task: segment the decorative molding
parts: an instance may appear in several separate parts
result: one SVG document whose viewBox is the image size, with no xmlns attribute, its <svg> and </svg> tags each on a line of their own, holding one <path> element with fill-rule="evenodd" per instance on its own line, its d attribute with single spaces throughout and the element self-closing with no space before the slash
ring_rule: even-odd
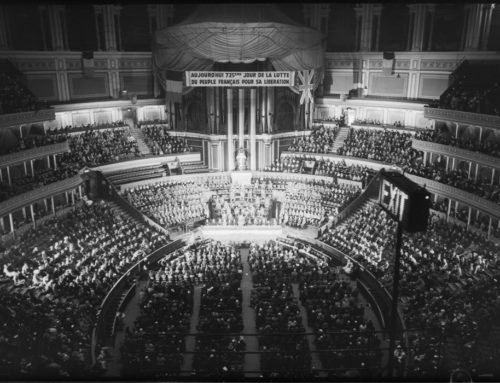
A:
<svg viewBox="0 0 500 383">
<path fill-rule="evenodd" d="M 118 68 L 123 69 L 151 69 L 152 65 L 152 60 L 149 58 L 122 58 L 118 59 Z"/>
<path fill-rule="evenodd" d="M 328 59 L 327 62 L 326 69 L 340 69 L 344 68 L 346 69 L 353 68 L 354 64 L 353 60 L 344 60 Z"/>
<path fill-rule="evenodd" d="M 462 148 L 425 141 L 417 140 L 412 140 L 412 147 L 417 150 L 436 153 L 442 155 L 447 155 L 461 160 L 470 161 L 487 167 L 500 169 L 500 158 L 494 157 L 483 153 L 470 151 Z"/>
<path fill-rule="evenodd" d="M 55 112 L 53 108 L 49 109 L 44 109 L 37 111 L 32 111 L 0 115 L 0 127 L 9 127 L 23 124 L 39 122 L 47 121 L 55 119 Z"/>
<path fill-rule="evenodd" d="M 26 161 L 33 160 L 70 151 L 69 145 L 67 141 L 66 142 L 58 143 L 39 147 L 25 150 L 1 156 L 0 159 L 0 168 L 17 165 Z"/>
<path fill-rule="evenodd" d="M 491 115 L 466 112 L 454 110 L 437 108 L 424 107 L 424 118 L 431 119 L 443 121 L 449 121 L 466 124 L 492 128 L 495 129 L 500 129 L 500 116 Z"/>
<path fill-rule="evenodd" d="M 369 69 L 381 69 L 383 65 L 383 60 L 379 59 L 378 60 L 374 60 L 370 59 L 369 62 Z"/>
<path fill-rule="evenodd" d="M 23 72 L 40 71 L 55 71 L 56 67 L 55 60 L 47 58 L 48 59 L 29 58 L 31 59 L 19 59 L 14 61 L 18 69 Z"/>
<path fill-rule="evenodd" d="M 457 60 L 450 60 L 428 59 L 422 59 L 420 62 L 420 68 L 421 70 L 425 70 L 442 71 L 451 72 L 456 68 L 457 64 Z"/>
<path fill-rule="evenodd" d="M 63 192 L 77 188 L 83 181 L 79 174 L 75 176 L 58 182 L 52 183 L 13 197 L 0 203 L 0 217 L 3 217 L 26 206 L 46 198 L 63 193 Z"/>
</svg>

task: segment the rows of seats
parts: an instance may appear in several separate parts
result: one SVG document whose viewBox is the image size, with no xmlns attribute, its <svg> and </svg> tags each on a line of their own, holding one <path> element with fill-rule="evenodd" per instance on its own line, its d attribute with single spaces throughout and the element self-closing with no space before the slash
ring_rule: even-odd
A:
<svg viewBox="0 0 500 383">
<path fill-rule="evenodd" d="M 169 227 L 176 226 L 191 221 L 203 220 L 209 216 L 208 206 L 204 200 L 204 193 L 210 190 L 203 182 L 189 181 L 181 182 L 162 182 L 134 187 L 127 189 L 124 193 L 126 199 L 143 213 L 154 220 L 159 224 L 165 227 Z"/>
<path fill-rule="evenodd" d="M 38 101 L 31 91 L 29 90 L 21 83 L 20 79 L 3 72 L 0 75 L 0 114 L 17 113 L 38 110 L 46 106 L 46 103 Z"/>
<path fill-rule="evenodd" d="M 65 216 L 51 219 L 35 229 L 28 230 L 17 243 L 1 251 L 2 262 L 0 294 L 3 322 L 0 332 L 1 342 L 0 362 L 3 372 L 12 377 L 48 376 L 57 377 L 80 377 L 92 375 L 89 348 L 98 308 L 110 288 L 129 267 L 150 252 L 167 243 L 167 238 L 162 234 L 135 222 L 111 209 L 107 203 L 96 203 L 80 206 Z"/>
<path fill-rule="evenodd" d="M 316 128 L 311 131 L 310 135 L 299 138 L 294 138 L 292 144 L 289 146 L 288 151 L 298 152 L 321 153 L 326 153 L 331 152 L 334 143 L 340 129 L 339 127 L 331 128 L 325 128 L 322 124 L 320 127 Z"/>
<path fill-rule="evenodd" d="M 403 236 L 401 279 L 401 297 L 406 324 L 408 328 L 437 329 L 439 342 L 443 345 L 449 337 L 459 337 L 461 361 L 462 365 L 471 366 L 481 362 L 474 358 L 474 346 L 478 341 L 499 318 L 495 300 L 500 292 L 495 280 L 500 274 L 500 261 L 497 256 L 499 249 L 498 245 L 477 234 L 467 231 L 465 227 L 447 223 L 444 219 L 432 216 L 426 233 Z M 395 224 L 379 206 L 370 203 L 339 226 L 331 229 L 320 239 L 352 256 L 366 267 L 388 287 L 392 285 L 394 247 L 395 243 Z M 427 353 L 419 354 L 417 366 L 429 362 L 439 365 L 444 355 Z M 414 373 L 422 374 L 430 371 L 419 368 Z"/>
<path fill-rule="evenodd" d="M 152 126 L 147 126 L 141 127 L 142 132 L 144 133 L 146 137 L 153 141 L 153 145 L 151 148 L 153 154 L 158 155 L 180 153 L 188 152 L 191 150 L 187 144 L 186 140 L 170 135 L 166 126 L 162 125 L 154 125 Z"/>
</svg>

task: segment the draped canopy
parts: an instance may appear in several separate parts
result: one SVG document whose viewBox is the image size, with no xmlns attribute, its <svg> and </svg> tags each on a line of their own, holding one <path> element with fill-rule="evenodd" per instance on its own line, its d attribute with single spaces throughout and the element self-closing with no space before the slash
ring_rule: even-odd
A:
<svg viewBox="0 0 500 383">
<path fill-rule="evenodd" d="M 263 61 L 267 59 L 273 66 L 275 70 L 286 71 L 299 71 L 323 68 L 324 46 L 321 33 L 317 31 L 298 24 L 286 16 L 274 4 L 256 4 L 212 4 L 200 5 L 189 18 L 178 24 L 156 32 L 153 44 L 153 63 L 156 74 L 165 79 L 165 71 L 211 70 L 214 63 L 250 63 L 256 60 Z"/>
</svg>

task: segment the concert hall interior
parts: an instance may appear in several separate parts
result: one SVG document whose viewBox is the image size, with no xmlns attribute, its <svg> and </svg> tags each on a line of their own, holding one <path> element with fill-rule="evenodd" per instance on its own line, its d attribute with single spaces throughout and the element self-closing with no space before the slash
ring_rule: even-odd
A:
<svg viewBox="0 0 500 383">
<path fill-rule="evenodd" d="M 24 3 L 0 3 L 0 380 L 158 380 L 423 381 L 467 382 L 500 380 L 500 9 L 499 3 L 310 2 L 272 3 Z"/>
</svg>

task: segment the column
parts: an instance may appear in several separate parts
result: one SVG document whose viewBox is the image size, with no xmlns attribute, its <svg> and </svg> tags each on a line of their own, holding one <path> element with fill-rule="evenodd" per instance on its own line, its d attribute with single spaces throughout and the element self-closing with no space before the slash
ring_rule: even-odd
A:
<svg viewBox="0 0 500 383">
<path fill-rule="evenodd" d="M 66 205 L 69 205 L 69 198 L 68 191 L 65 191 L 65 195 Z"/>
<path fill-rule="evenodd" d="M 427 163 L 427 152 L 424 151 L 423 156 L 423 164 L 426 165 Z"/>
<path fill-rule="evenodd" d="M 225 91 L 227 91 L 227 144 L 228 152 L 227 150 L 228 160 L 228 170 L 230 171 L 234 170 L 234 160 L 233 137 L 233 89 L 229 88 Z"/>
<path fill-rule="evenodd" d="M 377 48 L 380 31 L 380 23 L 379 23 L 381 11 L 381 4 L 373 3 L 374 4 L 367 3 L 358 4 L 355 8 L 356 22 L 356 50 L 361 51 L 371 51 Z M 377 19 L 374 30 L 374 19 L 377 18 Z"/>
<path fill-rule="evenodd" d="M 470 224 L 471 216 L 471 212 L 472 210 L 470 206 L 468 208 L 467 226 L 467 230 L 469 228 Z"/>
<path fill-rule="evenodd" d="M 303 10 L 304 12 L 305 20 L 309 22 L 305 23 L 310 27 L 319 31 L 326 35 L 328 31 L 328 22 L 330 10 L 330 5 L 326 3 L 318 4 L 313 3 L 309 4 L 304 4 Z"/>
<path fill-rule="evenodd" d="M 468 176 L 469 180 L 471 178 L 472 162 L 469 162 Z"/>
<path fill-rule="evenodd" d="M 487 232 L 487 238 L 490 239 L 492 227 L 492 218 L 493 217 L 489 216 L 489 220 Z"/>
<path fill-rule="evenodd" d="M 0 5 L 0 50 L 5 50 L 9 49 L 10 44 L 9 23 L 9 18 L 8 18 L 6 13 L 5 6 L 4 5 Z"/>
<path fill-rule="evenodd" d="M 214 132 L 215 134 L 219 134 L 220 130 L 220 104 L 219 106 L 220 100 L 220 90 L 219 88 L 215 88 L 215 123 Z"/>
<path fill-rule="evenodd" d="M 7 180 L 10 186 L 11 184 L 12 186 L 12 180 L 10 178 L 10 166 L 7 166 Z"/>
<path fill-rule="evenodd" d="M 3 183 L 3 168 L 0 167 L 0 183 Z"/>
<path fill-rule="evenodd" d="M 79 185 L 78 188 L 79 196 L 81 200 L 82 198 L 82 193 L 83 195 L 82 190 L 82 185 Z"/>
<path fill-rule="evenodd" d="M 449 158 L 451 157 L 447 156 L 446 157 L 446 163 L 445 167 L 447 173 L 449 169 Z"/>
<path fill-rule="evenodd" d="M 251 88 L 250 91 L 250 127 L 249 131 L 250 139 L 250 170 L 256 170 L 256 88 Z"/>
<path fill-rule="evenodd" d="M 495 168 L 492 168 L 491 181 L 491 185 L 495 184 L 494 183 L 495 172 Z"/>
<path fill-rule="evenodd" d="M 275 91 L 274 87 L 269 87 L 267 90 L 267 107 L 266 105 L 267 113 L 267 133 L 272 133 L 274 129 L 273 125 L 274 107 L 274 95 Z"/>
<path fill-rule="evenodd" d="M 94 10 L 96 19 L 96 23 L 98 42 L 98 50 L 103 49 L 107 51 L 115 51 L 121 49 L 121 42 L 120 23 L 119 25 L 121 6 L 116 5 L 94 5 Z M 102 17 L 102 31 L 99 21 L 100 17 Z M 101 41 L 104 41 L 104 46 L 101 46 Z"/>
<path fill-rule="evenodd" d="M 46 6 L 39 6 L 43 23 L 42 24 L 42 32 L 45 38 L 46 43 L 50 42 L 47 46 L 49 50 L 53 50 L 57 51 L 66 50 L 68 47 L 68 39 L 66 27 L 66 11 L 64 5 L 50 5 Z M 44 26 L 48 24 L 48 30 Z"/>
<path fill-rule="evenodd" d="M 238 91 L 238 99 L 239 107 L 238 112 L 239 110 L 238 117 L 238 151 L 240 148 L 244 148 L 244 129 L 245 107 L 245 99 L 244 101 L 245 93 L 245 89 L 241 87 Z"/>
<path fill-rule="evenodd" d="M 482 135 L 483 131 L 482 127 L 478 127 L 479 129 L 478 143 L 481 144 Z"/>
<path fill-rule="evenodd" d="M 9 217 L 10 227 L 11 231 L 10 231 L 12 234 L 15 230 L 14 226 L 13 217 L 12 213 L 9 213 Z"/>
<path fill-rule="evenodd" d="M 71 201 L 72 205 L 75 205 L 75 190 L 73 190 L 75 189 L 71 190 Z"/>
<path fill-rule="evenodd" d="M 30 204 L 30 209 L 32 221 L 34 227 L 36 226 L 35 217 L 34 209 L 33 204 Z"/>
<path fill-rule="evenodd" d="M 408 6 L 410 14 L 409 32 L 408 34 L 409 50 L 414 51 L 422 51 L 426 48 L 429 49 L 431 45 L 435 9 L 435 5 L 418 3 L 416 4 L 409 4 Z M 430 23 L 427 21 L 430 20 Z"/>
<path fill-rule="evenodd" d="M 475 181 L 477 181 L 479 169 L 479 163 L 476 163 L 475 172 Z"/>
<path fill-rule="evenodd" d="M 33 178 L 35 175 L 34 167 L 34 163 L 33 161 L 35 160 L 32 160 L 34 159 L 30 160 L 31 174 Z"/>
<path fill-rule="evenodd" d="M 451 170 L 454 171 L 455 169 L 456 162 L 456 158 L 454 156 L 452 159 L 452 166 Z"/>
<path fill-rule="evenodd" d="M 267 111 L 267 87 L 263 87 L 260 89 L 261 93 L 260 102 L 261 100 L 260 106 L 261 126 L 261 133 L 268 133 L 267 126 L 267 117 L 266 119 Z"/>
<path fill-rule="evenodd" d="M 492 10 L 491 4 L 477 3 L 478 4 L 471 3 L 469 4 L 465 3 L 465 30 L 462 43 L 462 50 L 470 51 L 471 50 L 478 50 L 488 42 L 481 42 L 485 37 L 489 35 L 491 24 L 490 22 L 488 26 L 488 20 L 491 20 L 490 14 Z"/>
<path fill-rule="evenodd" d="M 50 170 L 51 166 L 50 155 L 49 155 L 46 157 L 47 161 L 47 165 Z"/>
<path fill-rule="evenodd" d="M 55 206 L 54 197 L 52 196 L 50 198 L 51 200 L 51 202 L 52 212 L 54 216 L 56 212 L 55 210 Z"/>
<path fill-rule="evenodd" d="M 26 161 L 23 161 L 24 173 L 27 177 L 28 174 L 27 163 Z"/>
<path fill-rule="evenodd" d="M 495 5 L 493 4 L 485 4 L 483 10 L 484 14 L 483 23 L 483 29 L 481 33 L 482 37 L 481 38 L 481 50 L 488 50 L 488 43 L 490 35 L 491 29 L 491 21 L 493 12 Z"/>
<path fill-rule="evenodd" d="M 54 169 L 58 169 L 57 164 L 57 154 L 55 154 L 53 155 L 54 165 Z"/>
</svg>

